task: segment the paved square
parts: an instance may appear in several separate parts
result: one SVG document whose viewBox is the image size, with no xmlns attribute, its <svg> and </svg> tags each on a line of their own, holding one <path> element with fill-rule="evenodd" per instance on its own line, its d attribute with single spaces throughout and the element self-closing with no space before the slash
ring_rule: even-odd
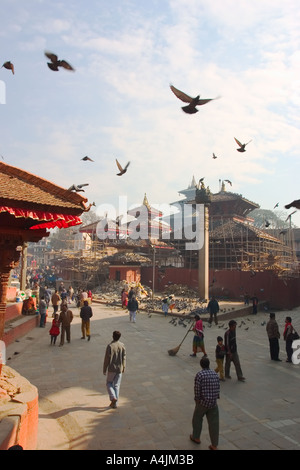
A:
<svg viewBox="0 0 300 470">
<path fill-rule="evenodd" d="M 7 364 L 29 380 L 39 391 L 39 422 L 38 449 L 130 450 L 207 450 L 210 443 L 206 420 L 203 427 L 200 446 L 196 446 L 189 438 L 194 407 L 193 394 L 194 377 L 199 368 L 200 353 L 197 358 L 191 358 L 193 333 L 189 333 L 175 356 L 170 356 L 167 351 L 179 345 L 191 324 L 185 328 L 177 322 L 176 326 L 170 322 L 171 318 L 154 313 L 151 317 L 145 312 L 138 313 L 136 323 L 130 323 L 128 313 L 119 307 L 113 308 L 93 303 L 93 316 L 91 324 L 91 341 L 81 340 L 79 309 L 72 307 L 74 318 L 71 328 L 71 343 L 63 346 L 50 346 L 51 314 L 45 329 L 37 328 L 7 348 Z M 231 369 L 232 379 L 221 382 L 220 411 L 220 450 L 251 450 L 300 449 L 300 408 L 299 403 L 300 365 L 286 363 L 285 345 L 282 337 L 285 315 L 291 316 L 295 327 L 300 331 L 300 308 L 285 312 L 276 312 L 276 319 L 280 328 L 280 362 L 270 361 L 269 346 L 264 323 L 268 320 L 270 314 L 264 312 L 244 317 L 237 317 L 237 345 L 245 382 L 238 382 L 233 365 Z M 115 410 L 110 408 L 102 368 L 106 345 L 111 341 L 113 329 L 121 331 L 127 354 L 127 369 L 122 380 L 119 405 Z M 220 319 L 218 326 L 205 327 L 205 345 L 211 364 L 211 368 L 215 368 L 215 348 L 218 335 L 224 336 L 228 321 Z"/>
</svg>

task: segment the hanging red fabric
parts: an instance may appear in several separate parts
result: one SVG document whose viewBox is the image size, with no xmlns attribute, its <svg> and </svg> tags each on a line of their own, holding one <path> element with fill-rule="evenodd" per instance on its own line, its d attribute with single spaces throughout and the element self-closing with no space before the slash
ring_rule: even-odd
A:
<svg viewBox="0 0 300 470">
<path fill-rule="evenodd" d="M 80 217 L 76 216 L 57 213 L 44 211 L 37 211 L 29 210 L 18 208 L 14 208 L 6 206 L 0 206 L 0 213 L 7 212 L 13 215 L 17 218 L 28 218 L 42 222 L 31 227 L 31 229 L 56 228 L 65 228 L 82 224 Z"/>
</svg>

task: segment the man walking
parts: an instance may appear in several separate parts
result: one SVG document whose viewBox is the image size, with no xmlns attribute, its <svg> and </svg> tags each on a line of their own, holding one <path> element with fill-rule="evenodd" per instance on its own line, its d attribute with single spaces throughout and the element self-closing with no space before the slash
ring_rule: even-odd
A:
<svg viewBox="0 0 300 470">
<path fill-rule="evenodd" d="M 206 415 L 211 443 L 209 447 L 212 450 L 217 450 L 219 435 L 219 412 L 217 402 L 218 397 L 219 399 L 220 387 L 219 377 L 216 372 L 208 368 L 210 363 L 208 357 L 202 357 L 200 363 L 202 370 L 197 373 L 194 380 L 194 393 L 195 407 L 192 421 L 193 431 L 189 438 L 196 444 L 200 444 L 200 437 L 202 429 L 203 419 L 204 415 Z"/>
<path fill-rule="evenodd" d="M 275 319 L 275 313 L 270 313 L 270 318 L 266 326 L 267 336 L 268 334 L 270 351 L 271 360 L 277 361 L 281 361 L 279 358 L 279 342 L 280 334 L 278 325 L 276 320 Z"/>
<path fill-rule="evenodd" d="M 112 408 L 116 408 L 119 397 L 120 388 L 122 377 L 123 372 L 124 374 L 126 363 L 126 352 L 125 347 L 123 343 L 119 341 L 121 334 L 119 331 L 113 331 L 113 341 L 107 346 L 103 364 L 103 374 L 106 375 L 107 373 L 106 381 L 106 385 L 109 397 L 111 401 L 110 406 Z"/>
<path fill-rule="evenodd" d="M 55 317 L 55 315 L 58 311 L 59 305 L 59 301 L 61 300 L 60 295 L 59 295 L 57 290 L 55 290 L 55 291 L 52 295 L 51 300 L 53 307 L 53 317 Z"/>
<path fill-rule="evenodd" d="M 230 320 L 228 324 L 229 328 L 225 333 L 224 337 L 224 341 L 226 353 L 225 370 L 225 378 L 231 379 L 230 373 L 230 369 L 231 361 L 233 362 L 235 367 L 237 376 L 239 381 L 245 381 L 245 376 L 244 378 L 242 372 L 238 354 L 237 352 L 236 333 L 236 324 L 237 324 L 235 320 Z"/>
<path fill-rule="evenodd" d="M 212 323 L 213 319 L 213 317 L 216 325 L 218 324 L 217 318 L 217 314 L 219 311 L 219 304 L 215 297 L 213 295 L 207 306 L 207 310 L 210 314 L 210 317 L 208 321 L 210 325 Z"/>
<path fill-rule="evenodd" d="M 63 304 L 61 308 L 61 311 L 59 317 L 59 322 L 62 326 L 61 331 L 61 337 L 60 346 L 64 346 L 64 338 L 66 334 L 67 341 L 69 344 L 71 339 L 70 330 L 71 323 L 73 319 L 73 314 L 71 310 L 69 310 L 67 304 Z"/>
<path fill-rule="evenodd" d="M 90 319 L 93 315 L 92 309 L 89 305 L 87 300 L 85 300 L 84 303 L 83 307 L 81 307 L 80 313 L 81 321 L 81 325 L 82 335 L 81 339 L 85 339 L 86 335 L 88 339 L 89 342 L 90 340 Z"/>
</svg>

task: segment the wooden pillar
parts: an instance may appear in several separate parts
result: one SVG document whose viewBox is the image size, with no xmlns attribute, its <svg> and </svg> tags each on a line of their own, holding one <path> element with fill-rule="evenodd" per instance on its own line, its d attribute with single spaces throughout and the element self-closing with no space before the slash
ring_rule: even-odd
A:
<svg viewBox="0 0 300 470">
<path fill-rule="evenodd" d="M 22 256 L 22 260 L 20 285 L 20 289 L 21 291 L 25 291 L 26 290 L 27 280 L 27 275 L 26 277 L 27 271 L 27 259 L 28 243 L 26 242 L 23 243 Z"/>
</svg>

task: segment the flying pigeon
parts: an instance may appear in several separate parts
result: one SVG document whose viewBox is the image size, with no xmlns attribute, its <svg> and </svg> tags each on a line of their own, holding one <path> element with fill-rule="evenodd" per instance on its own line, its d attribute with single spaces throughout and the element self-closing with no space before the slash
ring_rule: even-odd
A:
<svg viewBox="0 0 300 470">
<path fill-rule="evenodd" d="M 251 141 L 251 140 L 248 142 L 244 144 L 243 144 L 238 140 L 234 137 L 234 138 L 236 142 L 240 147 L 240 148 L 236 150 L 240 152 L 244 152 L 246 151 L 245 149 L 246 145 L 248 145 Z"/>
<path fill-rule="evenodd" d="M 80 192 L 84 192 L 84 189 L 83 191 L 82 187 L 90 185 L 88 184 L 84 184 L 74 185 L 74 184 L 67 190 L 71 191 Z"/>
<path fill-rule="evenodd" d="M 300 209 L 300 198 L 299 200 L 295 200 L 289 204 L 285 205 L 285 208 L 288 209 L 292 207 L 295 207 L 296 209 Z"/>
<path fill-rule="evenodd" d="M 95 161 L 90 158 L 90 157 L 86 156 L 81 159 L 81 160 L 85 161 L 89 161 L 93 162 Z"/>
<path fill-rule="evenodd" d="M 216 99 L 217 98 L 209 99 L 200 99 L 200 95 L 197 95 L 194 99 L 183 92 L 177 89 L 172 85 L 170 85 L 170 87 L 175 96 L 185 103 L 189 103 L 189 105 L 182 107 L 182 110 L 186 113 L 190 114 L 194 114 L 198 112 L 198 109 L 196 109 L 196 106 L 205 104 L 212 100 Z"/>
<path fill-rule="evenodd" d="M 230 180 L 226 179 L 224 181 L 228 183 L 228 185 L 229 183 L 231 187 L 232 186 L 232 182 Z"/>
<path fill-rule="evenodd" d="M 75 70 L 69 63 L 64 60 L 58 60 L 58 58 L 56 54 L 49 52 L 46 51 L 45 54 L 46 57 L 52 61 L 47 63 L 47 64 L 49 68 L 53 71 L 57 71 L 59 70 L 58 67 L 62 67 L 68 70 L 74 71 Z"/>
<path fill-rule="evenodd" d="M 7 61 L 1 66 L 7 69 L 12 71 L 13 75 L 14 73 L 14 65 L 9 61 Z"/>
<path fill-rule="evenodd" d="M 212 158 L 214 159 L 218 158 L 217 157 L 214 152 Z"/>
<path fill-rule="evenodd" d="M 120 176 L 126 173 L 127 170 L 130 163 L 129 161 L 123 169 L 122 167 L 116 158 L 116 163 L 120 172 L 121 173 L 116 174 L 119 176 Z"/>
<path fill-rule="evenodd" d="M 279 206 L 279 202 L 277 203 L 276 203 L 273 209 L 277 208 Z"/>
</svg>

